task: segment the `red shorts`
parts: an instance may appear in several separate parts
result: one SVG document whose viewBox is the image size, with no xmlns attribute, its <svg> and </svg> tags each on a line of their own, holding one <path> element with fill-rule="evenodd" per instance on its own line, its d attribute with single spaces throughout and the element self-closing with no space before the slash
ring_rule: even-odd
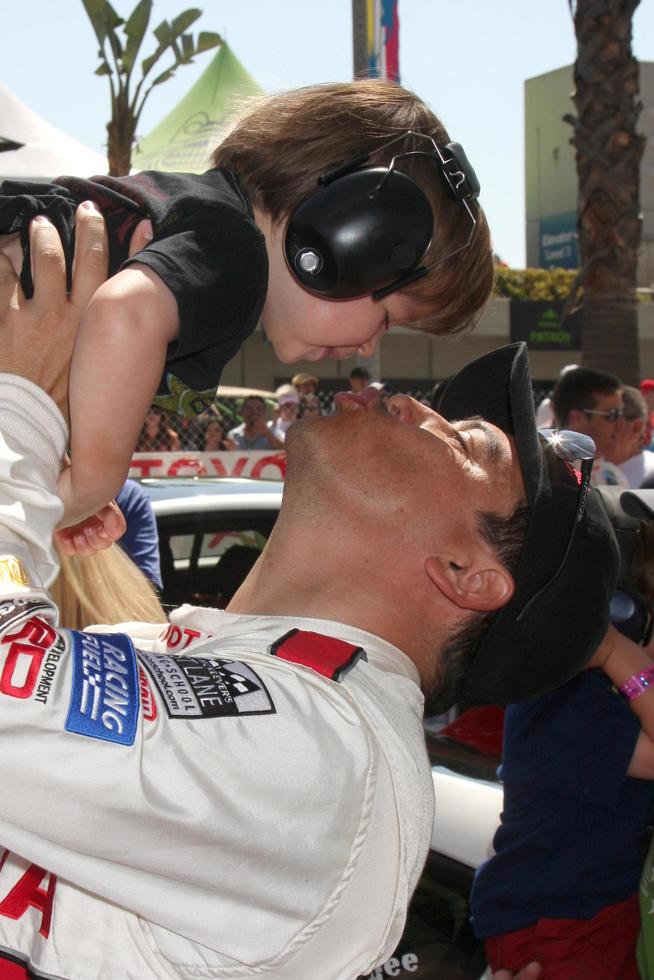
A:
<svg viewBox="0 0 654 980">
<path fill-rule="evenodd" d="M 539 980 L 639 980 L 636 958 L 636 944 L 640 928 L 639 897 L 635 895 L 626 901 L 607 907 L 590 920 L 566 919 L 542 919 L 530 927 L 508 934 L 487 938 L 485 942 L 487 957 L 493 970 L 506 969 L 517 971 L 532 961 L 540 962 L 544 968 Z"/>
</svg>

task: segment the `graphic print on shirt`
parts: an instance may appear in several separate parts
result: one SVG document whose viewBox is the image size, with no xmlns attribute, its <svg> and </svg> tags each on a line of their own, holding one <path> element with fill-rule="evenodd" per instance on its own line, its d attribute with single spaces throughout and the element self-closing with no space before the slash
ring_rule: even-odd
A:
<svg viewBox="0 0 654 980">
<path fill-rule="evenodd" d="M 11 632 L 4 632 L 0 640 L 0 694 L 23 700 L 32 699 L 43 704 L 47 704 L 54 679 L 62 656 L 67 648 L 64 636 L 45 620 L 32 616 Z M 4 626 L 11 620 L 11 611 L 5 611 Z M 24 618 L 22 614 L 14 619 L 19 623 Z M 23 605 L 23 612 L 30 604 Z"/>
<path fill-rule="evenodd" d="M 151 722 L 156 720 L 158 714 L 157 705 L 152 689 L 145 671 L 140 665 L 138 671 L 141 702 L 141 709 L 144 720 Z"/>
<path fill-rule="evenodd" d="M 156 406 L 165 411 L 174 413 L 184 418 L 191 419 L 210 408 L 215 400 L 217 392 L 217 387 L 198 391 L 192 389 L 182 380 L 170 372 L 167 372 L 153 401 Z"/>
<path fill-rule="evenodd" d="M 197 640 L 206 640 L 214 635 L 209 632 L 191 628 L 186 626 L 181 627 L 177 624 L 171 622 L 160 635 L 159 639 L 165 642 L 166 648 L 171 651 L 186 649 L 190 644 Z"/>
<path fill-rule="evenodd" d="M 146 668 L 164 701 L 169 717 L 202 718 L 275 713 L 275 707 L 263 681 L 248 665 L 235 661 L 204 657 L 161 655 L 139 652 L 139 659 Z"/>
<path fill-rule="evenodd" d="M 45 613 L 52 613 L 53 608 L 47 601 L 15 597 L 0 603 L 0 635 L 13 628 L 26 619 L 37 618 Z"/>
<path fill-rule="evenodd" d="M 57 876 L 7 850 L 0 849 L 0 980 L 49 980 L 53 974 L 42 972 L 33 965 L 32 958 L 44 939 L 49 946 L 54 940 L 52 924 L 57 885 Z"/>
</svg>

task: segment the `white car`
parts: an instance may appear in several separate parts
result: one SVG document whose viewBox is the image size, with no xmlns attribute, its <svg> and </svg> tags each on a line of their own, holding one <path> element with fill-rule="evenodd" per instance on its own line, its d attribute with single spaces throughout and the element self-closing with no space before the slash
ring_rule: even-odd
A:
<svg viewBox="0 0 654 980">
<path fill-rule="evenodd" d="M 406 928 L 395 955 L 372 974 L 372 980 L 384 980 L 388 977 L 421 980 L 479 980 L 485 969 L 483 945 L 474 938 L 469 922 L 468 898 L 475 867 L 489 855 L 502 804 L 502 790 L 495 773 L 500 760 L 492 748 L 479 751 L 448 735 L 432 730 L 427 722 L 426 734 L 436 798 L 436 815 L 428 860 L 410 907 Z M 173 606 L 185 603 L 225 606 L 261 550 L 273 526 L 281 503 L 283 483 L 241 478 L 200 478 L 147 479 L 141 481 L 152 501 L 160 537 L 164 602 Z"/>
<path fill-rule="evenodd" d="M 145 479 L 140 482 L 150 496 L 158 526 L 164 604 L 174 606 L 187 602 L 198 605 L 225 606 L 262 549 L 279 512 L 283 488 L 282 482 L 241 478 L 200 478 Z"/>
</svg>

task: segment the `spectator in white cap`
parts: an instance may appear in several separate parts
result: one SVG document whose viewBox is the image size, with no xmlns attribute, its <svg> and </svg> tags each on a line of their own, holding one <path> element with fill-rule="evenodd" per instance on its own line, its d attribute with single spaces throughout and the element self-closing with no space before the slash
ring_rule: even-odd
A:
<svg viewBox="0 0 654 980">
<path fill-rule="evenodd" d="M 274 435 L 283 442 L 285 438 L 287 430 L 298 419 L 299 399 L 299 395 L 297 389 L 291 384 L 285 384 L 278 387 L 275 393 L 277 401 L 277 408 L 275 409 L 273 421 L 269 423 L 269 428 Z"/>
<path fill-rule="evenodd" d="M 380 392 L 380 399 L 385 405 L 386 403 L 393 393 L 391 386 L 385 382 L 377 381 L 370 383 L 369 387 L 374 388 Z"/>
</svg>

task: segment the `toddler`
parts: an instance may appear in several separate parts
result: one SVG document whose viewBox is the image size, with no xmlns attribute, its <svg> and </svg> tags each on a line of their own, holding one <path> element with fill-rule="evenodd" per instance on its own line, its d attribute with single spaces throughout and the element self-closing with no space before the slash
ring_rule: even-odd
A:
<svg viewBox="0 0 654 980">
<path fill-rule="evenodd" d="M 278 358 L 286 363 L 372 354 L 382 334 L 394 323 L 408 323 L 435 333 L 455 333 L 473 324 L 492 288 L 493 268 L 489 235 L 483 212 L 472 199 L 462 200 L 437 166 L 450 139 L 440 121 L 416 95 L 392 83 L 373 80 L 312 87 L 278 95 L 257 104 L 213 153 L 213 168 L 200 175 L 145 171 L 129 177 L 59 178 L 52 184 L 2 182 L 0 195 L 0 249 L 11 258 L 29 298 L 32 291 L 28 246 L 28 222 L 39 213 L 51 219 L 64 241 L 70 281 L 75 210 L 81 203 L 99 208 L 104 217 L 109 237 L 110 278 L 97 290 L 83 317 L 73 354 L 70 379 L 71 465 L 61 476 L 59 488 L 65 507 L 63 526 L 79 522 L 102 507 L 123 485 L 143 420 L 151 403 L 187 416 L 204 411 L 212 403 L 223 367 L 236 353 L 260 320 Z M 303 286 L 287 261 L 284 243 L 287 222 L 297 205 L 315 191 L 320 177 L 350 161 L 366 163 L 369 154 L 371 168 L 395 169 L 411 176 L 426 196 L 434 218 L 425 254 L 404 261 L 409 273 L 385 294 L 385 281 L 335 300 Z M 130 256 L 131 237 L 145 219 L 151 222 L 153 237 L 145 248 Z M 421 264 L 420 275 L 412 281 L 411 271 Z"/>
</svg>

